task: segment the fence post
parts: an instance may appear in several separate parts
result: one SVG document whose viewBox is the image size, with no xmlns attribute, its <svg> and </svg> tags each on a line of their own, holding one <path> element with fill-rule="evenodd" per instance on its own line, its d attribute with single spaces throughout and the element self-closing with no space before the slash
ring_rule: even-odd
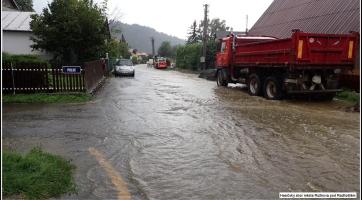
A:
<svg viewBox="0 0 362 200">
<path fill-rule="evenodd" d="M 49 83 L 50 85 L 48 73 L 49 72 L 47 68 L 45 68 L 46 82 L 47 89 L 47 93 L 48 93 L 50 92 L 49 87 Z"/>
<path fill-rule="evenodd" d="M 11 69 L 12 81 L 13 91 L 13 95 L 17 94 L 16 93 L 15 91 L 15 87 L 14 72 L 12 62 L 10 62 Z"/>
</svg>

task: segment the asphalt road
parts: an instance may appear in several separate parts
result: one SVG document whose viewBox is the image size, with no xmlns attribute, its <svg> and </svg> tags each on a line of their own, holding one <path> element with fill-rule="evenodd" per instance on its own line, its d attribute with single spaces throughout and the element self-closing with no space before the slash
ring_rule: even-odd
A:
<svg viewBox="0 0 362 200">
<path fill-rule="evenodd" d="M 94 100 L 83 104 L 7 104 L 3 106 L 3 142 L 4 148 L 25 152 L 35 146 L 40 146 L 47 151 L 61 155 L 71 160 L 77 167 L 75 176 L 79 191 L 77 195 L 63 196 L 64 199 L 234 199 L 274 199 L 279 197 L 279 192 L 297 191 L 302 192 L 314 191 L 329 192 L 359 192 L 360 160 L 359 144 L 360 138 L 359 113 L 345 112 L 341 102 L 268 101 L 260 97 L 250 97 L 241 87 L 218 88 L 215 83 L 198 78 L 194 75 L 171 71 L 157 70 L 140 65 L 136 67 L 136 78 L 109 78 Z"/>
</svg>

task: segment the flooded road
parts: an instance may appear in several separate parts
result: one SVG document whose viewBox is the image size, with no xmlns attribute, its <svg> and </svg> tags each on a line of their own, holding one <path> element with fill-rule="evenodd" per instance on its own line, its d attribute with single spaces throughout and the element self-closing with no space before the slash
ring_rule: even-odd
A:
<svg viewBox="0 0 362 200">
<path fill-rule="evenodd" d="M 71 160 L 77 166 L 76 175 L 78 194 L 62 198 L 89 199 L 119 199 L 119 187 L 114 182 L 114 176 L 121 176 L 132 199 L 275 199 L 279 197 L 279 192 L 306 192 L 310 191 L 331 192 L 359 192 L 359 168 L 360 152 L 359 113 L 344 112 L 339 102 L 267 101 L 260 97 L 252 97 L 238 87 L 220 88 L 216 87 L 216 83 L 200 79 L 195 75 L 171 71 L 156 70 L 140 65 L 136 67 L 136 78 L 112 78 L 108 79 L 93 101 L 85 104 L 49 105 L 4 105 L 3 122 L 3 148 L 14 149 L 25 152 L 35 146 L 40 146 L 47 151 L 59 154 Z M 111 173 L 103 167 L 94 155 L 102 155 L 109 165 Z"/>
</svg>

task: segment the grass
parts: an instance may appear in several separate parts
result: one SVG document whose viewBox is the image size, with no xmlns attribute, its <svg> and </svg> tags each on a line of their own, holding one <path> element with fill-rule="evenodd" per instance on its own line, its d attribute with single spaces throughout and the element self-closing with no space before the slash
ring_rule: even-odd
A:
<svg viewBox="0 0 362 200">
<path fill-rule="evenodd" d="M 23 156 L 17 153 L 8 151 L 3 151 L 3 193 L 4 197 L 8 197 L 15 196 L 28 199 L 46 199 L 54 197 L 59 197 L 64 194 L 76 193 L 76 189 L 72 174 L 75 168 L 70 162 L 63 159 L 62 157 L 44 152 L 39 148 L 34 148 L 27 154 Z"/>
<path fill-rule="evenodd" d="M 6 103 L 80 103 L 90 101 L 92 98 L 92 96 L 88 94 L 47 94 L 40 93 L 36 94 L 23 94 L 7 95 L 3 95 L 3 102 Z"/>
<path fill-rule="evenodd" d="M 360 96 L 359 98 L 359 93 L 354 92 L 356 91 L 345 90 L 344 91 L 337 93 L 336 98 L 342 100 L 353 103 L 355 104 L 359 102 Z"/>
</svg>

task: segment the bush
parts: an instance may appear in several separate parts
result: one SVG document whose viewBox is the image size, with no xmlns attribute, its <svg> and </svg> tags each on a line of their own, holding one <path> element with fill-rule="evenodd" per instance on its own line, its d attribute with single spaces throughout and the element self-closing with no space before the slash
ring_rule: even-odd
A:
<svg viewBox="0 0 362 200">
<path fill-rule="evenodd" d="M 197 70 L 200 64 L 200 59 L 201 55 L 202 45 L 201 43 L 196 43 L 192 44 L 187 44 L 183 46 L 179 46 L 177 49 L 176 61 L 177 65 L 175 65 L 179 68 L 193 70 Z"/>
<path fill-rule="evenodd" d="M 138 64 L 138 57 L 136 56 L 132 56 L 131 61 L 132 59 L 132 63 L 135 65 Z"/>
<path fill-rule="evenodd" d="M 38 66 L 45 67 L 50 67 L 50 65 L 46 60 L 42 59 L 38 56 L 34 55 L 12 55 L 7 53 L 3 53 L 2 56 L 2 65 L 5 66 L 10 66 L 11 63 L 14 68 L 19 67 L 25 67 L 23 66 L 30 67 L 40 67 Z"/>
<path fill-rule="evenodd" d="M 205 58 L 207 68 L 215 68 L 216 53 L 217 53 L 218 42 L 214 41 L 215 40 L 212 40 L 208 41 L 207 45 L 206 60 Z"/>
<path fill-rule="evenodd" d="M 125 58 L 127 59 L 131 55 L 128 51 L 128 45 L 127 43 L 118 41 L 118 40 L 113 39 L 106 43 L 104 51 L 108 53 L 109 58 Z"/>
<path fill-rule="evenodd" d="M 356 92 L 345 89 L 344 91 L 340 92 L 337 93 L 336 97 L 339 99 L 347 101 L 353 103 L 358 103 L 360 98 L 359 95 L 359 93 L 356 93 Z"/>
</svg>

